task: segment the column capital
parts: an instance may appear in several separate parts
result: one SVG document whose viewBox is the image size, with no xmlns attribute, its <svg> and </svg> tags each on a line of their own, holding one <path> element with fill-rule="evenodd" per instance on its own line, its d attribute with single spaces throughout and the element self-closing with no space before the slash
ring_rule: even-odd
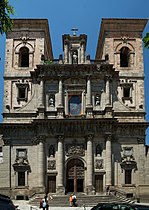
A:
<svg viewBox="0 0 149 210">
<path fill-rule="evenodd" d="M 112 76 L 107 74 L 105 77 L 105 80 L 111 82 L 112 80 Z"/>
<path fill-rule="evenodd" d="M 46 137 L 48 137 L 44 134 L 45 135 L 39 135 L 33 138 L 32 141 L 33 144 L 39 144 L 41 141 L 42 143 L 46 142 Z"/>
<path fill-rule="evenodd" d="M 112 136 L 111 132 L 106 132 L 105 135 L 105 140 L 108 141 L 108 140 L 111 141 L 111 136 Z"/>
<path fill-rule="evenodd" d="M 7 146 L 10 145 L 11 145 L 11 139 L 9 138 L 3 138 L 3 140 L 1 140 L 5 143 L 3 144 Z"/>
<path fill-rule="evenodd" d="M 88 133 L 86 136 L 87 140 L 92 140 L 94 136 L 94 133 Z"/>
<path fill-rule="evenodd" d="M 60 141 L 63 141 L 64 139 L 64 134 L 59 134 L 57 136 L 56 134 L 56 138 Z"/>
</svg>

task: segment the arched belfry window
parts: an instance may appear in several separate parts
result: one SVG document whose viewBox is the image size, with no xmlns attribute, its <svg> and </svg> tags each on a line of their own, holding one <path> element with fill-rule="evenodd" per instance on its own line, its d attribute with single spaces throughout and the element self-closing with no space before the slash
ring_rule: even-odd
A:
<svg viewBox="0 0 149 210">
<path fill-rule="evenodd" d="M 19 67 L 29 67 L 29 49 L 26 47 L 22 47 L 21 49 L 20 47 L 19 54 Z"/>
<path fill-rule="evenodd" d="M 130 51 L 128 47 L 122 47 L 120 51 L 120 67 L 129 67 L 130 59 Z"/>
</svg>

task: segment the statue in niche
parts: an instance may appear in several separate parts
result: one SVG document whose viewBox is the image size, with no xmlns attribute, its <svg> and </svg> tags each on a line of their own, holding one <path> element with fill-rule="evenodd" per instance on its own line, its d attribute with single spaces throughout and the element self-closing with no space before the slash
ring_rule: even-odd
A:
<svg viewBox="0 0 149 210">
<path fill-rule="evenodd" d="M 74 51 L 72 56 L 73 62 L 73 64 L 77 64 L 78 62 L 78 58 L 77 53 L 78 52 Z"/>
<path fill-rule="evenodd" d="M 99 143 L 96 147 L 96 156 L 97 156 L 101 157 L 102 155 L 102 148 L 100 144 Z"/>
<path fill-rule="evenodd" d="M 55 99 L 54 95 L 50 95 L 49 98 L 49 106 L 55 106 Z"/>
<path fill-rule="evenodd" d="M 49 157 L 55 157 L 55 149 L 53 145 L 51 145 L 49 149 Z"/>
<path fill-rule="evenodd" d="M 95 105 L 97 105 L 95 106 L 100 105 L 100 97 L 101 96 L 97 95 L 95 97 Z"/>
</svg>

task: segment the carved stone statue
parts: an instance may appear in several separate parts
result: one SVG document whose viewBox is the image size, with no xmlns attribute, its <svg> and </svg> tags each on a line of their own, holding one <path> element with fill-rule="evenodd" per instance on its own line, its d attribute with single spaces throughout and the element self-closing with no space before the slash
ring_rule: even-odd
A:
<svg viewBox="0 0 149 210">
<path fill-rule="evenodd" d="M 55 100 L 53 95 L 50 95 L 49 100 L 49 106 L 54 106 L 55 104 Z"/>
<path fill-rule="evenodd" d="M 73 54 L 72 59 L 73 57 L 73 64 L 77 64 L 77 61 L 78 57 L 76 52 L 74 50 Z"/>
<path fill-rule="evenodd" d="M 100 99 L 99 95 L 96 95 L 95 98 L 95 105 L 100 105 Z"/>
</svg>

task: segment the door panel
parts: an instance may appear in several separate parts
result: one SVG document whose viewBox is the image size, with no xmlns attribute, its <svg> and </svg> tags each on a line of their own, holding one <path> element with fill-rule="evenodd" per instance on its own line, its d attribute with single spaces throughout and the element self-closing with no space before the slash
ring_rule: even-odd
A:
<svg viewBox="0 0 149 210">
<path fill-rule="evenodd" d="M 95 186 L 96 192 L 103 192 L 103 175 L 96 175 L 95 178 Z"/>
<path fill-rule="evenodd" d="M 83 192 L 84 188 L 84 165 L 82 161 L 78 159 L 73 159 L 69 161 L 67 165 L 67 192 Z"/>
<path fill-rule="evenodd" d="M 49 193 L 55 193 L 56 191 L 56 176 L 49 176 L 48 179 L 48 185 Z"/>
</svg>

